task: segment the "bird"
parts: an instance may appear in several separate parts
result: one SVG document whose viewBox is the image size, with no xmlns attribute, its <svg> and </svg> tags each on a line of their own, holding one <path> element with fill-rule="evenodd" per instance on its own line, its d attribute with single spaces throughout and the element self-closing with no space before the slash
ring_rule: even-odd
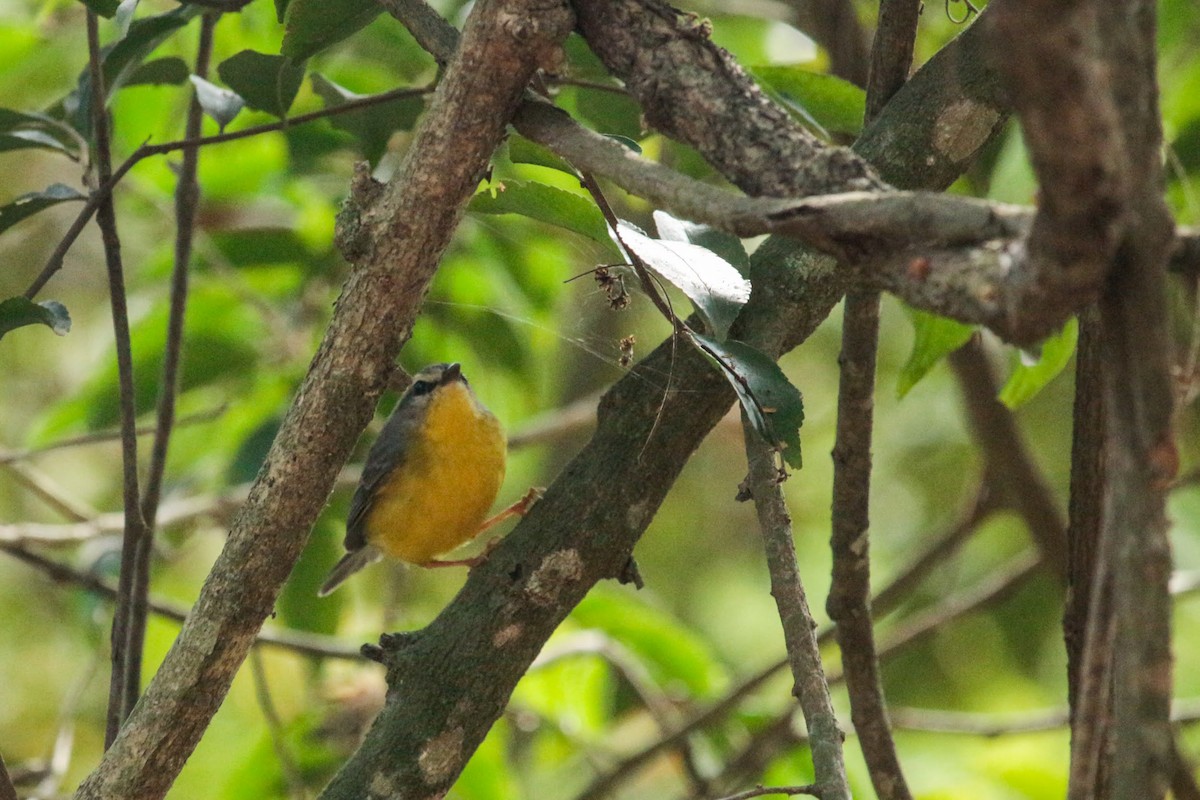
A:
<svg viewBox="0 0 1200 800">
<path fill-rule="evenodd" d="M 385 555 L 409 563 L 427 567 L 475 565 L 487 556 L 449 561 L 437 559 L 502 520 L 525 512 L 541 493 L 532 489 L 524 498 L 488 520 L 484 518 L 497 496 L 506 472 L 507 439 L 499 420 L 477 399 L 461 369 L 460 363 L 435 363 L 416 373 L 370 450 L 349 508 L 344 545 L 347 552 L 331 571 L 317 595 L 326 597 L 350 576 Z"/>
</svg>

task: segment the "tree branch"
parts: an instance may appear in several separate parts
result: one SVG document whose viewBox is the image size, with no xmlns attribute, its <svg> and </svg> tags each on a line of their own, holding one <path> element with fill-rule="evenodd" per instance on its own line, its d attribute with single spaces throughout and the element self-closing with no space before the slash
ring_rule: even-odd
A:
<svg viewBox="0 0 1200 800">
<path fill-rule="evenodd" d="M 691 734 L 713 725 L 734 711 L 738 704 L 790 663 L 786 657 L 742 681 L 721 699 L 699 713 L 667 735 L 624 759 L 592 782 L 576 800 L 597 800 L 610 794 L 622 782 L 663 753 L 684 743 Z M 918 583 L 934 568 L 956 551 L 992 510 L 982 490 L 963 515 L 882 588 L 872 602 L 873 611 L 880 616 L 893 610 L 909 596 L 909 589 Z M 824 645 L 834 640 L 835 629 L 827 624 L 816 636 L 818 645 Z"/>
<path fill-rule="evenodd" d="M 881 297 L 877 290 L 852 289 L 845 296 L 836 425 L 831 531 L 832 577 L 826 608 L 836 627 L 854 726 L 876 794 L 883 800 L 911 798 L 891 734 L 876 653 L 870 598 L 869 506 L 872 463 L 873 405 Z M 883 0 L 880 5 L 866 98 L 866 120 L 874 119 L 904 82 L 910 68 L 920 4 L 918 0 Z"/>
<path fill-rule="evenodd" d="M 824 800 L 851 797 L 846 775 L 842 748 L 843 734 L 838 724 L 823 668 L 815 631 L 816 623 L 811 614 L 801 580 L 790 519 L 781 486 L 782 477 L 775 463 L 777 453 L 768 446 L 743 414 L 743 427 L 748 469 L 744 490 L 753 498 L 763 539 L 771 582 L 771 593 L 775 600 L 784 635 L 786 649 L 794 683 L 792 693 L 798 700 L 805 719 L 811 748 L 817 794 Z"/>
<path fill-rule="evenodd" d="M 1118 624 L 1114 666 L 1115 753 L 1111 767 L 1114 796 L 1163 797 L 1174 765 L 1170 712 L 1172 683 L 1170 571 L 1171 556 L 1165 508 L 1167 492 L 1178 471 L 1179 458 L 1173 432 L 1174 388 L 1171 376 L 1165 267 L 1172 248 L 1173 222 L 1162 195 L 1161 132 L 1156 75 L 1155 4 L 1147 0 L 1118 4 L 1096 4 L 1113 102 L 1118 111 L 1127 167 L 1124 209 L 1128 216 L 1100 301 L 1102 353 L 1106 361 L 1105 396 L 1109 490 L 1105 499 L 1103 536 L 1114 541 L 1114 601 Z"/>
<path fill-rule="evenodd" d="M 136 601 L 134 594 L 137 550 L 146 537 L 146 525 L 140 511 L 134 400 L 134 383 L 127 303 L 120 242 L 112 196 L 107 194 L 96 207 L 97 223 L 101 232 L 107 271 L 117 360 L 121 425 L 123 497 L 125 519 L 118 596 L 112 625 L 112 666 L 105 738 L 106 747 L 111 744 L 136 699 L 136 693 L 131 697 L 128 689 L 133 670 L 140 665 L 140 659 L 132 657 L 131 644 L 128 638 L 130 621 Z M 110 133 L 97 18 L 90 8 L 86 14 L 90 80 L 93 92 L 91 103 L 96 175 L 101 185 L 112 177 Z"/>
<path fill-rule="evenodd" d="M 973 163 L 979 151 L 1003 129 L 1012 109 L 999 75 L 988 59 L 987 21 L 993 13 L 989 4 L 976 21 L 940 50 L 913 75 L 866 126 L 853 149 L 874 165 L 883 179 L 895 187 L 941 189 L 947 187 Z M 922 159 L 897 158 L 893 155 L 911 150 L 922 152 Z"/>
<path fill-rule="evenodd" d="M 996 55 L 1007 76 L 1041 188 L 1041 201 L 1028 242 L 1029 259 L 1014 265 L 1015 291 L 1041 303 L 1046 312 L 1099 295 L 1107 441 L 1106 489 L 1100 559 L 1111 572 L 1112 616 L 1100 613 L 1096 586 L 1087 630 L 1085 681 L 1102 677 L 1100 644 L 1113 637 L 1112 692 L 1115 737 L 1111 770 L 1113 796 L 1163 797 L 1173 761 L 1169 715 L 1171 683 L 1169 571 L 1170 551 L 1166 533 L 1165 494 L 1179 467 L 1171 426 L 1173 394 L 1169 376 L 1165 268 L 1172 249 L 1173 223 L 1162 198 L 1161 135 L 1155 75 L 1155 5 L 1147 0 L 1113 4 L 1080 0 L 1066 4 L 1044 0 L 1005 0 L 994 19 Z M 1101 730 L 1093 729 L 1092 753 L 1103 749 Z M 1085 693 L 1093 705 L 1105 690 L 1094 686 Z M 1076 797 L 1094 785 L 1073 780 Z M 1094 712 L 1088 722 L 1098 724 L 1105 715 Z"/>
<path fill-rule="evenodd" d="M 727 52 L 711 43 L 709 25 L 694 16 L 680 13 L 659 0 L 576 0 L 579 29 L 591 48 L 610 71 L 620 78 L 640 105 L 647 123 L 670 137 L 694 145 L 721 174 L 750 195 L 784 197 L 852 190 L 878 190 L 885 187 L 868 164 L 845 148 L 826 145 L 795 123 L 784 109 L 768 99 Z M 779 162 L 797 165 L 796 169 L 778 170 Z"/>
<path fill-rule="evenodd" d="M 134 557 L 126 646 L 128 664 L 125 679 L 123 715 L 127 717 L 141 692 L 142 664 L 147 617 L 151 559 L 153 551 L 155 527 L 170 438 L 174 425 L 188 287 L 188 273 L 199 196 L 198 173 L 198 147 L 184 149 L 177 182 L 175 205 L 176 231 L 166 343 L 157 404 L 156 426 L 144 491 L 141 500 L 141 514 L 146 528 Z M 213 35 L 219 14 L 204 14 L 201 19 L 195 74 L 207 78 L 212 53 Z M 199 137 L 203 113 L 198 99 L 194 95 L 190 101 L 185 128 L 185 139 Z"/>
<path fill-rule="evenodd" d="M 369 419 L 443 251 L 532 72 L 556 47 L 569 28 L 570 16 L 557 7 L 543 9 L 522 2 L 483 2 L 476 5 L 465 35 L 469 42 L 449 69 L 414 140 L 408 160 L 373 203 L 363 204 L 361 191 L 341 219 L 355 244 L 355 267 L 343 291 L 325 337 L 244 506 L 185 626 L 125 728 L 98 767 L 81 785 L 77 798 L 122 797 L 159 798 L 165 793 L 222 700 L 259 627 L 270 611 L 344 460 Z"/>
<path fill-rule="evenodd" d="M 360 646 L 350 644 L 332 637 L 303 631 L 264 627 L 258 632 L 255 643 L 275 646 L 307 656 L 359 661 L 363 659 Z M 111 583 L 96 576 L 45 557 L 19 545 L 0 543 L 0 550 L 28 565 L 44 573 L 54 581 L 79 586 L 109 601 L 114 600 L 117 594 L 116 589 Z M 147 602 L 149 610 L 163 618 L 183 623 L 190 612 L 189 608 L 170 601 L 151 597 Z"/>
<path fill-rule="evenodd" d="M 1103 376 L 1106 368 L 1100 349 L 1100 321 L 1098 308 L 1091 306 L 1079 316 L 1080 332 L 1076 350 L 1075 392 L 1074 396 L 1069 515 L 1067 534 L 1068 557 L 1067 570 L 1068 588 L 1063 623 L 1068 663 L 1068 704 L 1071 711 L 1073 733 L 1083 676 L 1085 634 L 1095 585 L 1100 571 L 1098 556 L 1103 528 L 1105 430 Z"/>
</svg>

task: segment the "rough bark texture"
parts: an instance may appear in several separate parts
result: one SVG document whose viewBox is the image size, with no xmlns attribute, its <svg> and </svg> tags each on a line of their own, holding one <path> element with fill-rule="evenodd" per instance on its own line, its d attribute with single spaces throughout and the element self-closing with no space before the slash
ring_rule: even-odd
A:
<svg viewBox="0 0 1200 800">
<path fill-rule="evenodd" d="M 1080 686 L 1086 628 L 1097 572 L 1103 517 L 1105 441 L 1103 395 L 1104 362 L 1100 352 L 1099 310 L 1092 306 L 1080 316 L 1080 334 L 1077 346 L 1070 491 L 1069 519 L 1067 533 L 1068 557 L 1068 590 L 1063 622 L 1068 664 L 1068 701 L 1074 728 Z"/>
<path fill-rule="evenodd" d="M 1041 201 L 1028 244 L 1029 258 L 1014 268 L 1020 280 L 1010 287 L 1052 316 L 1071 304 L 1099 297 L 1106 441 L 1105 490 L 1099 559 L 1103 567 L 1092 590 L 1079 693 L 1085 700 L 1076 717 L 1076 751 L 1103 758 L 1106 718 L 1104 698 L 1111 675 L 1113 742 L 1110 789 L 1113 797 L 1162 798 L 1173 763 L 1169 718 L 1171 687 L 1169 561 L 1164 494 L 1177 469 L 1178 456 L 1171 434 L 1172 396 L 1168 359 L 1165 269 L 1171 250 L 1172 222 L 1162 198 L 1161 141 L 1155 72 L 1155 6 L 1146 0 L 1103 1 L 1008 0 L 998 6 L 994 24 L 997 60 L 1006 72 L 1041 189 Z M 1073 769 L 1071 796 L 1096 797 L 1101 770 Z M 1111 593 L 1111 614 L 1099 601 Z"/>
<path fill-rule="evenodd" d="M 414 142 L 410 157 L 391 184 L 371 193 L 376 201 L 358 208 L 350 235 L 343 238 L 356 265 L 344 289 L 328 331 L 221 554 L 174 646 L 113 746 L 76 793 L 79 798 L 158 798 L 165 794 L 223 698 L 302 547 L 342 465 L 369 419 L 443 251 L 529 78 L 570 29 L 571 16 L 561 4 L 537 5 L 516 0 L 485 0 L 477 5 L 467 28 L 463 59 L 451 67 Z"/>
<path fill-rule="evenodd" d="M 1098 1 L 1015 0 L 999 4 L 990 22 L 995 45 L 993 61 L 1005 76 L 1039 180 L 1039 211 L 1028 244 L 1028 257 L 1017 262 L 1022 279 L 1008 288 L 1020 299 L 1015 304 L 1040 309 L 1050 327 L 1057 327 L 1080 303 L 1096 299 L 1116 248 L 1127 207 L 1127 167 L 1118 114 L 1097 19 Z"/>
<path fill-rule="evenodd" d="M 759 196 L 795 196 L 857 190 L 878 190 L 884 186 L 867 163 L 844 148 L 825 145 L 792 121 L 786 110 L 769 100 L 748 77 L 727 52 L 710 42 L 708 24 L 657 0 L 581 0 L 576 3 L 580 31 L 608 69 L 621 78 L 641 106 L 647 123 L 675 140 L 702 145 L 705 158 L 728 179 L 748 194 Z M 782 170 L 780 163 L 794 166 Z"/>
<path fill-rule="evenodd" d="M 1004 94 L 1002 80 L 988 57 L 987 24 L 994 12 L 990 4 L 976 21 L 940 50 L 898 91 L 867 126 L 854 149 L 876 167 L 880 176 L 891 185 L 901 188 L 943 188 L 950 185 L 975 159 L 983 145 L 994 137 L 1008 120 L 1011 106 Z M 908 158 L 914 147 L 922 153 L 921 159 Z M 928 80 L 936 74 L 940 80 Z"/>
<path fill-rule="evenodd" d="M 891 732 L 876 651 L 870 588 L 870 499 L 875 380 L 881 297 L 877 289 L 852 288 L 845 297 L 835 446 L 833 452 L 834 467 L 831 548 L 833 559 L 831 586 L 826 606 L 836 629 L 854 725 L 876 794 L 883 800 L 906 800 L 911 797 Z M 866 121 L 874 119 L 905 82 L 911 65 L 920 5 L 919 0 L 881 0 L 866 95 Z"/>
<path fill-rule="evenodd" d="M 394 788 L 399 777 L 413 777 L 419 786 L 449 786 L 501 710 L 514 685 L 555 627 L 596 580 L 622 574 L 630 551 L 689 454 L 733 402 L 733 393 L 708 364 L 686 347 L 675 352 L 669 342 L 650 355 L 631 375 L 614 386 L 603 402 L 597 432 L 587 447 L 570 463 L 542 500 L 484 565 L 473 571 L 458 598 L 426 629 L 409 637 L 388 639 L 384 652 L 393 691 L 364 747 L 329 789 L 329 797 L 353 796 L 364 784 L 354 773 L 371 768 L 388 748 L 412 746 L 417 762 L 377 773 L 381 787 Z M 776 356 L 803 340 L 828 314 L 845 285 L 829 259 L 814 256 L 775 236 L 756 252 L 754 262 L 758 290 L 739 320 L 733 335 Z M 527 101 L 515 120 L 523 133 L 535 139 L 580 142 L 582 134 L 565 118 L 532 115 Z M 771 164 L 779 185 L 804 185 L 806 162 L 791 163 L 781 151 Z M 420 40 L 438 48 L 453 40 L 453 31 L 423 18 Z M 915 146 L 901 155 L 921 161 L 930 151 Z M 475 676 L 487 669 L 489 687 L 481 691 Z M 388 10 L 401 15 L 408 4 L 388 1 Z M 947 81 L 953 77 L 929 73 L 928 80 Z M 707 142 L 688 142 L 707 153 Z M 753 141 L 769 139 L 768 132 L 758 132 Z M 783 136 L 779 146 L 788 148 L 791 136 Z M 736 75 L 721 69 L 719 74 L 732 81 Z M 689 115 L 690 102 L 675 109 Z M 826 182 L 833 189 L 847 189 L 846 185 Z M 662 375 L 672 376 L 668 387 L 661 382 Z"/>
</svg>

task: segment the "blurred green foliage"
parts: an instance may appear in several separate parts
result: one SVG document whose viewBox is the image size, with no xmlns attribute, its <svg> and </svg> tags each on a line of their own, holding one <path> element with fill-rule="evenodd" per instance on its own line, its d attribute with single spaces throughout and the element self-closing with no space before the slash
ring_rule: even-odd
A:
<svg viewBox="0 0 1200 800">
<path fill-rule="evenodd" d="M 178 430 L 172 444 L 153 587 L 155 597 L 190 603 L 222 543 L 230 498 L 255 475 L 323 330 L 348 267 L 332 247 L 333 219 L 358 158 L 386 178 L 402 159 L 425 101 L 410 97 L 200 151 L 201 201 L 192 269 Z M 784 653 L 752 509 L 733 500 L 745 470 L 740 427 L 732 415 L 702 444 L 635 553 L 647 588 L 600 585 L 557 633 L 451 794 L 462 800 L 575 797 L 601 772 L 714 702 Z M 634 334 L 642 354 L 670 332 L 642 295 L 619 313 L 590 279 L 567 280 L 613 260 L 615 251 L 598 215 L 566 164 L 513 135 L 450 247 L 402 362 L 410 371 L 434 360 L 461 360 L 479 394 L 517 433 L 621 376 L 619 338 Z M 22 295 L 78 210 L 81 145 L 88 135 L 82 3 L 9 0 L 0 7 L 0 246 L 0 301 Z M 897 573 L 966 507 L 980 480 L 981 461 L 965 430 L 955 384 L 940 359 L 971 332 L 927 315 L 912 315 L 890 300 L 884 306 L 875 445 L 874 575 L 877 586 Z M 382 698 L 382 672 L 376 665 L 262 649 L 269 703 L 247 665 L 170 797 L 283 798 L 317 790 L 339 765 Z M 212 82 L 241 93 L 248 105 L 227 127 L 234 131 L 436 79 L 437 65 L 372 1 L 255 3 L 219 21 Z M 0 628 L 0 746 L 10 769 L 48 758 L 63 726 L 74 725 L 73 747 L 61 786 L 67 792 L 96 762 L 103 739 L 109 607 L 6 557 L 0 560 L 0 603 L 10 610 Z M 109 434 L 117 420 L 116 373 L 99 236 L 89 227 L 38 299 L 63 304 L 75 325 L 66 337 L 51 335 L 41 306 L 3 306 L 0 371 L 5 377 L 0 452 L 45 447 L 74 436 Z M 1041 578 L 988 609 L 944 625 L 884 663 L 885 686 L 895 706 L 1021 717 L 1065 704 L 1059 588 Z M 338 554 L 351 479 L 337 489 L 269 624 L 357 642 L 429 622 L 455 593 L 462 575 L 379 565 L 322 602 L 313 590 Z M 160 143 L 180 136 L 195 49 L 198 7 L 146 1 L 122 38 L 116 19 L 102 21 L 117 162 L 147 139 Z M 921 798 L 1049 798 L 1063 795 L 1068 738 L 1062 729 L 992 738 L 900 729 L 896 736 L 912 784 Z M 129 285 L 139 420 L 151 423 L 164 347 L 177 155 L 139 163 L 115 194 Z M 804 395 L 806 465 L 786 483 L 809 602 L 819 611 L 828 585 L 829 493 L 839 338 L 836 315 L 780 366 Z M 793 27 L 732 3 L 712 9 L 714 38 L 769 84 L 813 130 L 846 135 L 861 123 L 862 94 L 825 76 L 827 57 Z M 1200 223 L 1200 12 L 1191 0 L 1163 0 L 1160 33 L 1169 197 L 1180 223 Z M 46 450 L 23 460 L 54 487 L 40 493 L 0 461 L 0 520 L 49 523 L 68 521 L 44 495 L 63 496 L 86 515 L 120 510 L 119 448 L 104 436 L 86 445 Z M 1038 461 L 1065 505 L 1070 428 L 1073 328 L 1044 348 L 1037 366 L 1016 366 L 1008 397 Z M 643 152 L 689 174 L 715 179 L 695 153 L 644 130 L 636 105 L 618 93 L 580 38 L 566 47 L 572 84 L 556 88 L 558 104 L 600 132 L 634 139 Z M 999 514 L 880 623 L 881 642 L 913 616 L 990 578 L 1006 559 L 1032 546 L 1019 519 Z M 710 778 L 792 706 L 787 677 L 777 672 L 719 723 L 689 736 L 692 768 Z M 988 197 L 1028 204 L 1037 190 L 1015 127 L 969 185 Z M 584 434 L 571 428 L 514 453 L 502 500 L 551 480 Z M 1181 568 L 1200 567 L 1200 491 L 1193 482 L 1173 496 L 1174 537 Z M 798 744 L 775 752 L 729 787 L 811 781 L 808 752 Z M 689 780 L 673 756 L 634 776 L 614 797 L 679 796 Z M 119 537 L 109 534 L 45 551 L 76 568 L 110 576 Z M 958 30 L 937 4 L 925 6 L 917 52 L 925 60 Z M 1179 662 L 1200 657 L 1196 603 L 1179 606 Z M 155 669 L 176 633 L 176 624 L 156 618 L 147 644 L 147 670 Z M 617 213 L 643 230 L 654 230 L 651 207 L 611 189 Z M 1197 461 L 1196 414 L 1179 418 L 1185 470 Z M 846 754 L 857 797 L 872 793 L 852 737 Z M 1180 670 L 1180 696 L 1200 693 L 1200 678 Z M 447 0 L 437 8 L 459 23 L 464 3 Z M 741 267 L 741 244 L 717 243 Z M 205 506 L 203 514 L 174 514 L 190 503 Z M 109 17 L 116 2 L 87 3 Z M 1182 302 L 1180 341 L 1190 335 Z M 834 698 L 848 727 L 844 693 Z"/>
</svg>

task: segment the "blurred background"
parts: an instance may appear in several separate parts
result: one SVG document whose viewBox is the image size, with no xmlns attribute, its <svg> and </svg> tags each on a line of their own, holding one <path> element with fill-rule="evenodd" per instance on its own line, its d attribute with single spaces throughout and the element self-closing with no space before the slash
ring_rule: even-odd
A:
<svg viewBox="0 0 1200 800">
<path fill-rule="evenodd" d="M 705 440 L 635 551 L 646 588 L 599 585 L 555 636 L 451 794 L 452 798 L 712 797 L 755 785 L 806 783 L 812 776 L 785 670 L 776 670 L 784 651 L 752 506 L 733 499 L 746 470 L 740 423 L 732 414 Z M 910 785 L 921 798 L 1050 798 L 1064 795 L 1068 754 L 1061 589 L 1050 572 L 1030 567 L 1034 546 L 1020 516 L 979 503 L 985 463 L 966 421 L 960 383 L 944 361 L 923 374 L 914 363 L 914 319 L 898 302 L 885 298 L 877 394 L 872 523 L 873 584 L 883 586 L 950 534 L 961 534 L 879 622 L 884 680 Z M 319 340 L 348 268 L 332 245 L 334 220 L 355 162 L 365 158 L 385 178 L 403 156 L 423 101 L 413 98 L 204 149 L 200 158 L 201 203 L 192 268 L 178 428 L 171 444 L 150 593 L 165 609 L 187 610 L 222 544 L 228 521 L 258 468 Z M 66 795 L 97 761 L 103 742 L 112 605 L 83 585 L 89 577 L 115 581 L 122 529 L 116 372 L 100 238 L 92 226 L 38 299 L 56 299 L 71 311 L 73 330 L 60 338 L 41 325 L 15 330 L 0 343 L 0 539 L 72 569 L 72 578 L 0 554 L 0 752 L 25 792 L 45 798 Z M 622 375 L 620 339 L 634 335 L 636 360 L 671 332 L 630 280 L 630 307 L 616 311 L 587 272 L 612 260 L 611 249 L 547 215 L 495 202 L 499 189 L 537 183 L 579 196 L 577 181 L 514 153 L 515 137 L 497 156 L 493 182 L 459 228 L 400 363 L 411 372 L 432 361 L 461 361 L 477 393 L 507 425 L 514 447 L 501 504 L 550 481 L 588 437 L 598 394 Z M 361 458 L 397 396 L 388 393 L 317 526 L 267 629 L 294 632 L 285 643 L 258 647 L 169 797 L 235 799 L 315 797 L 383 699 L 383 668 L 352 656 L 361 642 L 428 623 L 460 588 L 464 573 L 379 564 L 322 601 L 314 590 L 341 551 L 345 515 Z M 688 6 L 712 21 L 713 39 L 762 76 L 805 125 L 833 141 L 850 141 L 861 122 L 861 95 L 828 77 L 830 55 L 802 30 L 807 4 L 747 0 Z M 142 161 L 119 186 L 116 201 L 129 287 L 139 420 L 152 425 L 167 315 L 176 155 Z M 829 581 L 829 510 L 840 310 L 780 365 L 805 398 L 804 465 L 786 483 L 806 592 L 820 621 Z M 70 92 L 86 62 L 82 4 L 64 1 L 0 0 L 0 107 L 28 111 L 48 110 Z M 1073 389 L 1070 335 L 1039 353 L 1021 353 L 984 337 L 980 342 L 1030 451 L 1065 516 Z M 1200 11 L 1191 0 L 1162 0 L 1160 66 L 1170 201 L 1181 225 L 1200 220 Z M 354 97 L 432 81 L 436 66 L 399 24 L 385 15 L 309 59 L 290 116 Z M 1176 678 L 1182 714 L 1200 712 L 1200 606 L 1187 591 L 1200 562 L 1200 506 L 1195 409 L 1189 406 L 1178 417 L 1184 477 L 1170 499 L 1178 580 Z M 552 83 L 558 103 L 592 128 L 636 142 L 645 154 L 695 176 L 717 180 L 693 152 L 642 129 L 638 111 L 574 36 L 561 79 Z M 117 161 L 145 142 L 178 139 L 191 90 L 181 81 L 127 83 L 111 100 Z M 24 293 L 79 208 L 66 202 L 1 231 L 0 299 Z M 1015 125 L 952 190 L 1029 205 L 1037 193 Z M 0 151 L 0 206 L 58 181 L 80 189 L 81 163 L 48 146 Z M 277 55 L 285 32 L 272 5 L 257 1 L 217 25 L 214 65 L 246 49 Z M 926 4 L 916 53 L 919 64 L 959 31 L 964 2 Z M 1181 386 L 1193 378 L 1195 281 L 1174 284 Z M 732 709 L 656 757 L 627 761 L 726 697 Z M 178 633 L 178 622 L 156 613 L 147 642 L 147 679 Z M 165 39 L 145 60 L 195 59 L 194 24 Z M 609 189 L 620 216 L 652 231 L 651 207 Z M 856 797 L 874 796 L 854 740 L 845 747 Z M 276 121 L 272 115 L 246 108 L 228 130 Z M 170 3 L 143 2 L 138 20 L 171 11 Z M 865 30 L 873 26 L 874 2 L 853 5 Z M 461 23 L 463 4 L 442 1 L 439 11 Z M 844 692 L 834 687 L 840 720 L 850 727 Z M 826 668 L 841 672 L 836 648 L 829 646 Z M 118 38 L 116 23 L 103 21 L 102 40 Z M 1197 753 L 1200 736 L 1187 727 L 1185 740 Z M 617 768 L 621 782 L 595 784 Z"/>
</svg>

